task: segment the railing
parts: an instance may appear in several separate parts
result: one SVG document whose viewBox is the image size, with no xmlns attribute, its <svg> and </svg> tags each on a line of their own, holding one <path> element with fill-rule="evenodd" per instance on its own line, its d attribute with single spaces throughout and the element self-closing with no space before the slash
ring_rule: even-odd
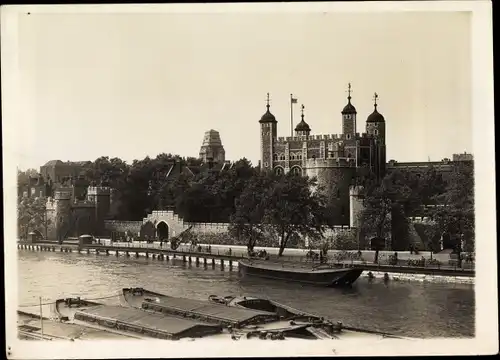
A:
<svg viewBox="0 0 500 360">
<path fill-rule="evenodd" d="M 235 253 L 230 250 L 226 250 L 216 249 L 209 251 L 203 246 L 200 251 L 197 246 L 191 246 L 188 251 L 181 249 L 177 248 L 176 250 L 171 249 L 169 244 L 162 246 L 158 244 L 151 243 L 147 244 L 139 243 L 115 243 L 103 244 L 95 243 L 93 244 L 83 245 L 83 248 L 97 249 L 101 248 L 104 249 L 109 248 L 132 249 L 129 251 L 133 251 L 137 249 L 152 250 L 156 250 L 165 251 L 180 255 L 192 255 L 190 256 L 199 255 L 205 255 L 224 256 L 236 258 L 245 258 L 247 257 L 245 253 Z M 190 245 L 180 245 L 186 247 Z"/>
</svg>

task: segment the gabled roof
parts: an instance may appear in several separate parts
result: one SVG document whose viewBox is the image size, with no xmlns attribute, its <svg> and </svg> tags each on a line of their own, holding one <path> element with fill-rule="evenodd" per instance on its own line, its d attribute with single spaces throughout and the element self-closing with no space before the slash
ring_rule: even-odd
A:
<svg viewBox="0 0 500 360">
<path fill-rule="evenodd" d="M 51 160 L 47 162 L 44 166 L 50 166 L 63 165 L 64 163 L 60 160 Z"/>
</svg>

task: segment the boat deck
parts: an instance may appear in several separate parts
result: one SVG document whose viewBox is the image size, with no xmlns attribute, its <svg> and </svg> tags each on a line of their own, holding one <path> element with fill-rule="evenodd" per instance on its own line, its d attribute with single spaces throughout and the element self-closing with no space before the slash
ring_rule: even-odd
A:
<svg viewBox="0 0 500 360">
<path fill-rule="evenodd" d="M 156 301 L 145 301 L 141 304 L 143 308 L 169 314 L 177 315 L 199 319 L 203 321 L 216 322 L 224 325 L 241 326 L 256 323 L 264 323 L 270 321 L 276 321 L 280 319 L 276 314 L 269 312 L 247 309 L 233 307 L 209 302 L 190 299 L 169 297 L 170 296 L 164 296 L 160 297 L 156 297 Z"/>
<path fill-rule="evenodd" d="M 239 261 L 244 265 L 267 270 L 271 270 L 291 272 L 302 273 L 328 273 L 345 271 L 346 269 L 337 268 L 333 267 L 329 268 L 314 268 L 310 263 L 309 265 L 297 263 L 289 262 L 280 262 L 268 260 L 255 260 L 243 260 Z"/>
<path fill-rule="evenodd" d="M 196 337 L 214 334 L 222 332 L 222 327 L 198 322 L 192 320 L 157 314 L 134 308 L 127 308 L 120 306 L 100 305 L 78 310 L 75 314 L 75 319 L 82 321 L 97 322 L 102 326 L 116 327 L 116 326 L 154 337 L 169 338 Z"/>
<path fill-rule="evenodd" d="M 17 323 L 18 327 L 19 337 L 23 339 L 66 340 L 75 339 L 85 340 L 116 339 L 127 339 L 127 336 L 109 332 L 94 328 L 76 324 L 63 323 L 47 319 L 43 319 L 43 336 L 42 333 L 40 319 L 34 316 L 19 314 Z"/>
</svg>

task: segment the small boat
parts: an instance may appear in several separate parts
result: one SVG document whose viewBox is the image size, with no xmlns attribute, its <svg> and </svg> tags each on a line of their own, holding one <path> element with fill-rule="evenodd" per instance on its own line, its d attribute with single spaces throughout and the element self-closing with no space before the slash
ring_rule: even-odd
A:
<svg viewBox="0 0 500 360">
<path fill-rule="evenodd" d="M 340 287 L 352 285 L 359 277 L 362 273 L 364 269 L 354 268 L 339 268 L 323 265 L 313 267 L 293 262 L 281 262 L 266 260 L 242 259 L 238 261 L 239 273 L 243 276 L 249 276 L 279 280 L 285 280 L 291 282 L 297 282 L 311 285 Z"/>
</svg>

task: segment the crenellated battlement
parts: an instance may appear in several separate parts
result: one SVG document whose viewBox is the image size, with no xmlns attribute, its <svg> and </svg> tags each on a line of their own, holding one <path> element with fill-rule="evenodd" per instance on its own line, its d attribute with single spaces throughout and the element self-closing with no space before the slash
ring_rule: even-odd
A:
<svg viewBox="0 0 500 360">
<path fill-rule="evenodd" d="M 326 134 L 322 135 L 298 136 L 278 137 L 275 143 L 281 144 L 289 142 L 300 142 L 318 140 L 348 140 L 347 135 L 343 134 Z M 373 135 L 366 133 L 356 133 L 356 139 L 365 138 L 372 138 Z"/>
<path fill-rule="evenodd" d="M 353 158 L 340 157 L 338 158 L 316 159 L 306 159 L 306 168 L 310 169 L 319 168 L 324 168 L 347 167 L 356 167 L 355 159 Z"/>
<path fill-rule="evenodd" d="M 110 195 L 111 193 L 111 188 L 109 187 L 88 187 L 88 191 L 87 194 L 90 195 Z"/>
</svg>

